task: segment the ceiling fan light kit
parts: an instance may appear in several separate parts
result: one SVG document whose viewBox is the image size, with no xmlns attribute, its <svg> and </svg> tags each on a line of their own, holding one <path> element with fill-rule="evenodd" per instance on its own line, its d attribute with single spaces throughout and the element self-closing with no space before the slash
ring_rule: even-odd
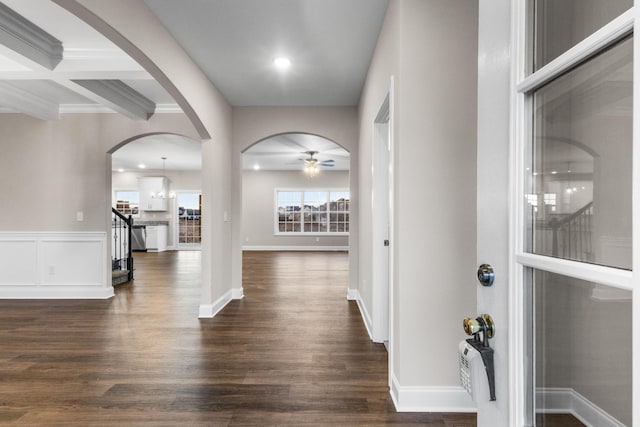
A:
<svg viewBox="0 0 640 427">
<path fill-rule="evenodd" d="M 320 170 L 319 166 L 328 167 L 334 167 L 334 160 L 330 159 L 330 160 L 320 161 L 313 156 L 319 153 L 317 151 L 305 151 L 304 154 L 307 154 L 309 157 L 305 159 L 301 159 L 305 164 L 304 170 L 309 177 L 313 177 L 317 176 Z"/>
</svg>

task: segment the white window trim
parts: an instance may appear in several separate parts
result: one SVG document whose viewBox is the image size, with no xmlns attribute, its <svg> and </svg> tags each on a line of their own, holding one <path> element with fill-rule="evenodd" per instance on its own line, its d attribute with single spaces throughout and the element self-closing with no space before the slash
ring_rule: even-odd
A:
<svg viewBox="0 0 640 427">
<path fill-rule="evenodd" d="M 274 224 L 274 235 L 279 236 L 349 236 L 349 232 L 315 232 L 317 231 L 309 232 L 302 231 L 298 232 L 283 232 L 279 231 L 278 199 L 278 192 L 300 192 L 304 194 L 306 192 L 326 192 L 328 196 L 332 192 L 345 192 L 350 194 L 349 188 L 330 188 L 323 187 L 319 188 L 274 188 L 274 208 L 273 212 L 274 218 L 273 222 Z M 349 216 L 351 213 L 351 209 L 349 209 Z"/>
<path fill-rule="evenodd" d="M 526 419 L 526 374 L 524 341 L 526 337 L 524 330 L 524 270 L 529 267 L 559 273 L 567 276 L 599 283 L 608 286 L 631 290 L 633 296 L 632 309 L 633 343 L 632 347 L 633 373 L 633 400 L 637 401 L 640 394 L 640 293 L 633 290 L 640 287 L 640 255 L 633 256 L 632 272 L 625 270 L 531 254 L 524 252 L 524 206 L 525 194 L 524 179 L 527 142 L 531 139 L 532 102 L 529 93 L 536 89 L 629 34 L 639 25 L 640 13 L 640 0 L 635 0 L 633 7 L 578 44 L 531 75 L 526 76 L 527 34 L 527 0 L 512 0 L 512 6 L 511 109 L 510 220 L 510 243 L 509 336 L 509 393 L 511 397 L 509 404 L 509 425 L 523 426 Z M 632 241 L 634 250 L 640 250 L 640 103 L 640 37 L 636 36 L 633 41 L 634 45 L 633 140 Z M 640 405 L 633 405 L 633 426 L 640 427 Z"/>
</svg>

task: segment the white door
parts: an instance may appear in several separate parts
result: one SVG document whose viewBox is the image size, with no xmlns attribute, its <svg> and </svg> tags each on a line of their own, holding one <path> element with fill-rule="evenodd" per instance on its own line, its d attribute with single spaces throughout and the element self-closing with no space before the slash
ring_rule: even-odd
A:
<svg viewBox="0 0 640 427">
<path fill-rule="evenodd" d="M 478 287 L 478 313 L 490 313 L 496 322 L 495 353 L 497 401 L 478 403 L 478 426 L 548 426 L 552 425 L 639 426 L 639 315 L 638 274 L 640 257 L 632 258 L 632 247 L 639 244 L 639 207 L 638 172 L 640 147 L 634 128 L 639 116 L 633 105 L 640 91 L 632 86 L 640 52 L 633 34 L 636 18 L 632 0 L 529 1 L 501 0 L 480 3 L 478 160 L 478 263 L 492 263 L 497 276 L 493 287 Z"/>
<path fill-rule="evenodd" d="M 391 147 L 389 96 L 387 96 L 374 122 L 373 155 L 373 196 L 372 200 L 373 224 L 373 231 L 372 236 L 373 244 L 372 253 L 374 262 L 373 287 L 373 324 L 372 337 L 373 341 L 388 344 L 389 340 L 390 312 L 390 247 L 391 243 L 390 238 L 391 226 L 390 183 L 391 179 L 390 175 Z"/>
</svg>

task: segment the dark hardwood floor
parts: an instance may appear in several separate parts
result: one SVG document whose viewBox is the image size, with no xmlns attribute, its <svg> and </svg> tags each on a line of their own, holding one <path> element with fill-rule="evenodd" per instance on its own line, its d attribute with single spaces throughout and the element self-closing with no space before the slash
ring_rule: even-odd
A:
<svg viewBox="0 0 640 427">
<path fill-rule="evenodd" d="M 31 426 L 182 426 L 287 425 L 410 425 L 463 427 L 476 426 L 474 414 L 439 414 L 395 413 L 387 387 L 387 353 L 382 345 L 370 342 L 355 303 L 346 301 L 348 262 L 345 253 L 247 252 L 244 259 L 244 300 L 232 302 L 213 319 L 197 319 L 200 298 L 200 252 L 136 253 L 136 281 L 116 287 L 116 297 L 107 301 L 86 300 L 0 301 L 0 425 Z"/>
</svg>

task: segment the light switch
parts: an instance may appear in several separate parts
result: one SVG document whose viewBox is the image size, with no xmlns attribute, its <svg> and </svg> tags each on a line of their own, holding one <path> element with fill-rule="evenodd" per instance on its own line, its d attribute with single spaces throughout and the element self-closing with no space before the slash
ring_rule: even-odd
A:
<svg viewBox="0 0 640 427">
<path fill-rule="evenodd" d="M 84 217 L 83 219 L 83 211 L 77 211 L 77 221 L 83 221 Z"/>
</svg>

